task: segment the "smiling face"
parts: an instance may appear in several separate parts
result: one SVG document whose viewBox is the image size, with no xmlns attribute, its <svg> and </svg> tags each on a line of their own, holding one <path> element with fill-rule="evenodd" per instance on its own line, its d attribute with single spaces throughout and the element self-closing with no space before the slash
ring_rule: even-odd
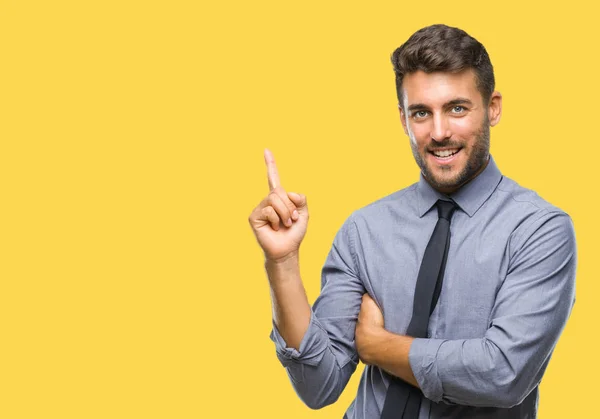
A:
<svg viewBox="0 0 600 419">
<path fill-rule="evenodd" d="M 457 73 L 441 72 L 426 73 L 419 71 L 405 75 L 402 83 L 403 103 L 400 109 L 403 127 L 410 140 L 411 147 L 416 161 L 426 179 L 435 189 L 446 194 L 452 193 L 479 174 L 485 167 L 489 158 L 490 136 L 490 126 L 495 126 L 499 121 L 501 113 L 501 94 L 493 91 L 488 104 L 484 100 L 477 86 L 475 73 L 469 69 Z"/>
</svg>

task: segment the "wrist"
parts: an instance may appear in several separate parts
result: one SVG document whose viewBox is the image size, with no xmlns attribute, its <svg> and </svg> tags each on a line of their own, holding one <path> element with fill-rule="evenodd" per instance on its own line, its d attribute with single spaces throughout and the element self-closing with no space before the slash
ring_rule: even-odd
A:
<svg viewBox="0 0 600 419">
<path fill-rule="evenodd" d="M 265 267 L 269 281 L 272 286 L 293 283 L 300 281 L 299 257 L 297 252 L 292 252 L 283 257 L 275 259 L 267 257 L 265 257 Z"/>
<path fill-rule="evenodd" d="M 295 250 L 285 255 L 278 257 L 271 257 L 265 254 L 265 265 L 276 267 L 279 266 L 285 266 L 299 262 L 299 251 Z"/>
</svg>

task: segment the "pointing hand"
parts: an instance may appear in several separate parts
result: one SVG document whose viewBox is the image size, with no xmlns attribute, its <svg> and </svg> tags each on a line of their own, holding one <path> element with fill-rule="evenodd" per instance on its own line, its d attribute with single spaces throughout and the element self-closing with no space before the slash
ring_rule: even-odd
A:
<svg viewBox="0 0 600 419">
<path fill-rule="evenodd" d="M 277 167 L 272 154 L 267 148 L 264 153 L 269 189 L 269 193 L 252 212 L 249 217 L 249 222 L 259 244 L 263 250 L 267 259 L 278 261 L 297 253 L 306 232 L 309 217 L 306 199 L 304 195 L 292 192 L 286 192 L 280 183 Z"/>
</svg>

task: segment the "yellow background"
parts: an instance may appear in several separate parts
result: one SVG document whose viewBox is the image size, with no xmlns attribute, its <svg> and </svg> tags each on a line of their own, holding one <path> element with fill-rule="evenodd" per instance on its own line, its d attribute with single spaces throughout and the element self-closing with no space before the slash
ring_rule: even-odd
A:
<svg viewBox="0 0 600 419">
<path fill-rule="evenodd" d="M 319 293 L 320 270 L 337 229 L 353 210 L 417 181 L 418 172 L 399 122 L 389 54 L 421 26 L 442 22 L 465 29 L 486 46 L 496 70 L 497 88 L 505 95 L 502 123 L 492 130 L 492 152 L 502 172 L 568 212 L 574 220 L 579 248 L 577 303 L 541 385 L 540 419 L 594 417 L 599 369 L 597 359 L 598 259 L 596 241 L 600 234 L 594 206 L 598 189 L 598 12 L 584 2 L 570 1 L 552 7 L 543 2 L 440 2 L 262 1 L 0 1 L 0 418 L 340 418 L 356 392 L 361 365 L 336 405 L 312 412 L 296 396 L 268 338 L 271 323 L 269 295 L 260 252 L 246 219 L 268 190 L 262 152 L 268 146 L 275 153 L 284 187 L 308 195 L 311 219 L 302 250 L 302 273 L 311 303 Z"/>
</svg>

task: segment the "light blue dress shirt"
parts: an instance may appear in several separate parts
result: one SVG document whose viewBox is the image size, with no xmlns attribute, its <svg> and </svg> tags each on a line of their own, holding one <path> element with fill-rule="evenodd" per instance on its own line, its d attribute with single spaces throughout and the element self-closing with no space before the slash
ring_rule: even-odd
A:
<svg viewBox="0 0 600 419">
<path fill-rule="evenodd" d="M 538 386 L 575 301 L 576 244 L 572 222 L 567 214 L 500 173 L 492 157 L 482 173 L 449 197 L 459 206 L 451 221 L 451 240 L 440 298 L 429 322 L 428 337 L 414 339 L 408 361 L 425 396 L 418 419 L 457 418 L 536 418 L 538 402 Z M 411 318 L 416 279 L 425 248 L 437 221 L 436 200 L 448 197 L 436 191 L 421 177 L 420 181 L 354 212 L 337 233 L 322 271 L 321 293 L 313 305 L 309 327 L 298 350 L 288 347 L 274 324 L 271 335 L 279 359 L 284 366 L 299 397 L 311 408 L 320 408 L 336 401 L 357 366 L 358 356 L 354 342 L 355 328 L 363 293 L 368 292 L 382 310 L 387 331 L 404 335 Z M 365 366 L 356 397 L 345 413 L 349 419 L 372 419 L 380 417 L 390 379 L 389 375 L 376 366 Z"/>
</svg>

